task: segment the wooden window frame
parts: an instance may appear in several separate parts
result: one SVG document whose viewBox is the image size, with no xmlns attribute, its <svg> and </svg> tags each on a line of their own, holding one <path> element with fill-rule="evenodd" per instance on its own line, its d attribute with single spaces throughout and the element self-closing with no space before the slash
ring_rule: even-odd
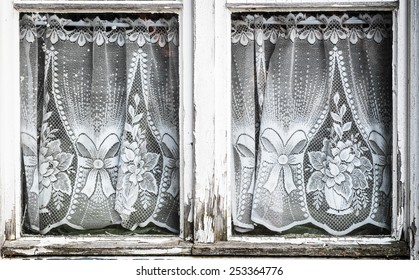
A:
<svg viewBox="0 0 419 280">
<path fill-rule="evenodd" d="M 0 236 L 0 245 L 5 240 L 1 253 L 3 257 L 24 256 L 62 256 L 111 255 L 115 256 L 150 255 L 190 255 L 192 228 L 192 220 L 190 216 L 193 212 L 192 189 L 193 182 L 192 171 L 193 158 L 192 133 L 193 124 L 192 93 L 192 13 L 191 2 L 184 3 L 180 0 L 164 1 L 87 1 L 25 0 L 21 1 L 3 0 L 0 9 L 6 11 L 5 17 L 9 30 L 4 30 L 8 36 L 9 47 L 2 45 L 2 56 L 7 52 L 8 66 L 4 64 L 0 71 L 5 87 L 10 94 L 2 94 L 0 99 L 2 112 L 1 127 L 7 131 L 8 137 L 1 137 L 0 198 L 0 223 L 0 229 L 4 236 Z M 72 237 L 41 236 L 24 234 L 21 227 L 22 213 L 21 200 L 22 196 L 21 189 L 20 128 L 19 67 L 19 48 L 19 14 L 23 12 L 81 13 L 176 13 L 179 18 L 179 38 L 180 106 L 179 110 L 180 130 L 180 232 L 178 236 L 168 236 L 146 235 L 135 237 L 84 236 Z"/>
<path fill-rule="evenodd" d="M 419 258 L 419 234 L 417 230 L 419 217 L 419 186 L 414 172 L 419 169 L 419 158 L 415 157 L 419 149 L 419 110 L 417 104 L 419 96 L 418 70 L 419 62 L 418 1 L 372 0 L 333 1 L 329 0 L 207 0 L 101 1 L 71 0 L 67 1 L 49 0 L 1 0 L 0 5 L 0 34 L 2 41 L 0 45 L 0 82 L 3 91 L 0 95 L 0 233 L 0 257 L 67 256 L 117 256 L 160 255 L 181 256 L 185 255 L 248 256 L 403 258 Z M 306 237 L 237 237 L 232 234 L 230 200 L 232 183 L 231 154 L 231 83 L 230 79 L 231 43 L 231 13 L 265 11 L 274 12 L 297 11 L 345 11 L 374 10 L 393 11 L 393 120 L 393 214 L 391 235 L 384 237 L 332 237 L 328 238 Z M 181 124 L 181 232 L 179 236 L 95 237 L 79 237 L 23 236 L 21 230 L 21 190 L 20 125 L 19 72 L 18 30 L 19 12 L 171 12 L 179 14 L 180 28 L 180 70 L 181 106 L 179 115 Z M 6 39 L 13 43 L 5 44 Z"/>
<path fill-rule="evenodd" d="M 197 244 L 192 247 L 196 254 L 272 256 L 351 257 L 407 257 L 411 251 L 408 246 L 408 242 L 413 236 L 407 233 L 411 227 L 409 221 L 413 221 L 409 204 L 417 201 L 406 196 L 413 191 L 409 181 L 409 174 L 414 173 L 408 157 L 415 151 L 410 145 L 409 137 L 408 116 L 412 116 L 414 108 L 408 106 L 409 99 L 408 90 L 408 6 L 406 1 L 378 0 L 369 1 L 287 0 L 212 0 L 195 7 L 195 61 L 194 83 L 195 109 L 195 138 L 199 140 L 214 138 L 214 142 L 196 142 L 195 161 L 209 164 L 195 167 L 195 177 L 199 180 L 195 186 L 195 200 L 197 204 L 195 218 L 195 240 Z M 299 238 L 279 237 L 239 237 L 233 235 L 231 223 L 231 189 L 233 185 L 231 133 L 231 22 L 231 14 L 235 12 L 288 12 L 290 11 L 391 11 L 393 15 L 393 152 L 393 215 L 390 235 L 385 237 L 332 237 L 328 238 L 308 237 Z M 203 147 L 211 148 L 214 153 L 210 154 Z"/>
</svg>

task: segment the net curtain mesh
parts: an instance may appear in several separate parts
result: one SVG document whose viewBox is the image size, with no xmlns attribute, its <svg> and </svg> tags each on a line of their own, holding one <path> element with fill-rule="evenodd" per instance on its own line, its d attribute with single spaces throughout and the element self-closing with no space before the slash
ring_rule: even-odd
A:
<svg viewBox="0 0 419 280">
<path fill-rule="evenodd" d="M 153 20 L 144 18 L 128 18 L 102 19 L 98 17 L 84 18 L 77 22 L 58 15 L 27 14 L 22 16 L 20 28 L 21 110 L 21 138 L 24 169 L 25 224 L 33 231 L 44 234 L 57 227 L 66 225 L 76 230 L 99 229 L 112 225 L 119 224 L 129 230 L 153 224 L 174 232 L 179 232 L 179 131 L 178 23 L 176 17 Z"/>
<path fill-rule="evenodd" d="M 257 223 L 273 231 L 282 232 L 296 226 L 310 223 L 334 235 L 344 235 L 367 224 L 386 229 L 390 228 L 391 196 L 392 110 L 392 49 L 391 24 L 385 14 L 357 14 L 357 21 L 362 20 L 362 24 L 354 24 L 349 14 L 309 15 L 299 13 L 272 16 L 256 15 L 240 15 L 232 20 L 232 137 L 235 186 L 232 191 L 233 223 L 238 232 L 251 231 Z"/>
</svg>

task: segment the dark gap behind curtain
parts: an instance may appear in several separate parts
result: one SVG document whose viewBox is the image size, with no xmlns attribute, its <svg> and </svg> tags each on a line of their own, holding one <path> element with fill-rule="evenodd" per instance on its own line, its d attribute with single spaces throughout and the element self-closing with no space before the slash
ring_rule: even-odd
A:
<svg viewBox="0 0 419 280">
<path fill-rule="evenodd" d="M 289 13 L 285 14 L 232 14 L 232 137 L 235 186 L 232 191 L 232 208 L 233 224 L 237 233 L 256 232 L 261 233 L 314 233 L 340 235 L 365 233 L 378 234 L 389 232 L 391 217 L 392 89 L 392 38 L 390 13 L 306 14 Z M 345 24 L 354 16 L 364 24 Z M 301 24 L 307 20 L 316 20 L 319 24 Z"/>
<path fill-rule="evenodd" d="M 43 234 L 50 232 L 79 232 L 85 230 L 96 232 L 106 228 L 119 233 L 118 226 L 133 231 L 139 228 L 154 226 L 173 232 L 179 232 L 179 124 L 178 23 L 175 15 L 131 15 L 122 17 L 112 14 L 95 16 L 82 14 L 72 15 L 24 14 L 21 19 L 21 38 L 20 51 L 22 115 L 21 127 L 22 151 L 24 170 L 24 216 L 27 229 Z M 85 26 L 70 26 L 69 20 L 82 22 Z M 163 231 L 156 228 L 155 232 Z"/>
</svg>

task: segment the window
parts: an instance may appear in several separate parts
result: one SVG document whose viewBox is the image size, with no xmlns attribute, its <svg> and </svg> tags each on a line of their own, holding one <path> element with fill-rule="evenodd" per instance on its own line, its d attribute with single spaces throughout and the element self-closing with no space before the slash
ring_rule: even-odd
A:
<svg viewBox="0 0 419 280">
<path fill-rule="evenodd" d="M 179 86 L 178 39 L 178 21 L 175 15 L 134 16 L 92 15 L 87 18 L 83 15 L 23 14 L 21 18 L 21 105 L 22 147 L 25 181 L 24 191 L 25 203 L 24 219 L 28 229 L 44 234 L 64 226 L 78 230 L 102 229 L 117 225 L 130 230 L 153 224 L 174 233 L 179 233 Z"/>
<path fill-rule="evenodd" d="M 364 233 L 385 233 L 381 230 L 375 231 L 370 225 L 389 230 L 391 219 L 391 151 L 392 123 L 392 49 L 391 14 L 370 13 L 362 14 L 335 13 L 331 14 L 295 13 L 269 15 L 247 14 L 243 15 L 233 14 L 232 29 L 232 131 L 234 154 L 235 190 L 233 202 L 233 222 L 237 231 L 252 231 L 256 222 L 275 232 L 291 231 L 296 226 L 309 224 L 330 234 L 337 235 L 346 235 L 362 228 Z"/>
<path fill-rule="evenodd" d="M 417 195 L 414 172 L 417 168 L 415 164 L 415 125 L 407 121 L 415 115 L 415 89 L 408 87 L 408 76 L 414 74 L 416 63 L 413 59 L 408 69 L 408 10 L 413 20 L 417 7 L 398 0 L 336 1 L 323 0 L 309 1 L 257 0 L 253 1 L 225 0 L 194 1 L 190 0 L 154 1 L 81 1 L 7 0 L 0 3 L 1 18 L 7 19 L 8 24 L 0 24 L 0 37 L 11 44 L 1 44 L 1 83 L 7 94 L 0 94 L 0 128 L 8 133 L 1 133 L 0 152 L 0 233 L 1 253 L 3 257 L 43 255 L 41 256 L 82 256 L 87 255 L 106 256 L 165 255 L 222 255 L 226 256 L 251 255 L 303 257 L 333 256 L 383 258 L 405 258 L 410 254 L 417 258 L 415 222 Z M 39 13 L 40 21 L 51 21 L 53 16 L 77 23 L 79 19 L 90 19 L 89 27 L 67 27 L 69 37 L 78 45 L 81 36 L 76 37 L 77 30 L 97 30 L 96 41 L 105 30 L 110 36 L 125 28 L 127 33 L 134 31 L 123 19 L 150 19 L 155 23 L 161 18 L 168 20 L 175 18 L 179 27 L 178 55 L 179 121 L 179 233 L 158 236 L 126 231 L 121 236 L 94 231 L 84 235 L 77 234 L 64 238 L 57 232 L 58 236 L 29 236 L 24 230 L 29 220 L 24 187 L 28 184 L 24 166 L 25 159 L 21 159 L 20 131 L 21 101 L 19 95 L 21 82 L 18 62 L 25 52 L 18 52 L 19 40 L 19 19 L 27 15 L 32 17 L 33 13 Z M 388 146 L 391 151 L 391 182 L 384 185 L 391 203 L 389 218 L 372 233 L 369 228 L 356 232 L 350 226 L 337 232 L 328 232 L 318 228 L 325 224 L 321 221 L 312 227 L 306 220 L 290 229 L 281 228 L 282 233 L 272 232 L 258 226 L 250 231 L 237 226 L 237 220 L 234 163 L 242 154 L 257 154 L 259 149 L 273 141 L 272 133 L 260 147 L 256 146 L 256 133 L 254 150 L 236 149 L 232 144 L 245 143 L 234 134 L 232 108 L 234 92 L 238 79 L 234 78 L 234 51 L 232 47 L 232 27 L 237 20 L 259 17 L 267 21 L 273 16 L 277 20 L 302 13 L 308 18 L 324 15 L 325 20 L 356 16 L 359 20 L 368 21 L 365 15 L 382 15 L 387 33 L 381 39 L 389 43 L 386 58 L 378 64 L 390 64 L 391 71 L 385 75 L 390 79 L 381 82 L 391 89 L 390 127 L 379 131 L 381 135 L 388 133 L 392 137 Z M 350 130 L 354 130 L 355 117 L 347 114 L 351 111 L 350 104 L 344 97 L 345 81 L 332 79 L 330 85 L 341 90 L 338 98 L 332 93 L 324 103 L 337 104 L 338 111 L 333 111 L 339 118 L 342 113 L 342 135 L 352 122 Z M 338 29 L 328 37 L 322 30 L 320 40 L 316 36 L 318 29 L 309 26 L 306 38 L 300 31 L 298 40 L 304 40 L 308 47 L 319 43 L 329 46 L 323 57 L 332 56 L 338 64 L 340 53 L 333 51 L 334 39 L 341 40 Z M 334 119 L 329 111 L 327 118 L 312 137 L 320 139 L 316 150 L 306 142 L 304 159 L 306 164 L 310 163 L 310 153 L 321 152 L 327 124 L 333 129 Z M 76 146 L 72 159 L 82 156 L 92 141 L 97 151 L 106 138 L 97 141 L 83 137 L 80 145 Z M 97 168 L 84 167 L 87 177 L 108 179 L 96 161 Z M 112 22 L 116 18 L 124 25 L 113 28 L 95 22 L 96 15 L 102 21 Z M 80 188 L 86 197 L 100 189 L 96 183 L 93 188 Z M 316 171 L 304 171 L 305 186 Z M 275 49 L 269 38 L 264 51 L 274 53 Z M 129 104 L 124 111 L 128 122 L 132 120 Z M 270 86 L 273 72 L 267 71 L 266 87 Z M 272 24 L 270 28 L 274 31 L 288 27 Z M 245 32 L 237 41 L 243 45 L 247 39 Z M 361 86 L 364 78 L 360 77 L 351 85 Z M 279 166 L 279 176 L 290 169 Z M 327 213 L 325 198 L 319 208 Z M 378 184 L 366 179 L 371 190 Z M 264 118 L 263 110 L 251 116 Z M 373 163 L 371 148 L 366 158 Z M 335 204 L 334 209 L 341 213 L 349 208 L 339 209 Z M 371 44 L 381 37 L 372 35 Z M 351 233 L 355 235 L 331 237 L 330 233 L 338 235 L 346 235 Z M 330 75 L 327 66 L 321 75 Z M 367 147 L 369 137 L 361 137 Z M 267 61 L 264 67 L 277 67 Z M 63 41 L 58 33 L 56 45 Z M 347 48 L 353 46 L 350 35 Z M 353 210 L 350 224 L 355 224 Z M 117 45 L 123 41 L 115 35 Z M 371 65 L 362 60 L 362 67 Z M 125 36 L 125 48 L 130 36 Z M 66 153 L 59 158 L 71 158 Z M 40 48 L 40 56 L 47 51 Z M 52 120 L 53 116 L 47 116 L 43 119 Z M 129 42 L 138 45 L 138 40 Z M 310 67 L 324 67 L 316 64 Z M 47 204 L 47 209 L 55 204 Z M 123 151 L 122 143 L 118 150 Z"/>
<path fill-rule="evenodd" d="M 132 242 L 128 236 L 134 234 L 151 246 L 139 249 L 145 253 L 153 247 L 162 252 L 175 251 L 182 255 L 191 245 L 178 243 L 189 238 L 192 212 L 191 202 L 191 164 L 192 146 L 183 143 L 191 143 L 192 107 L 191 86 L 192 46 L 189 17 L 185 20 L 184 13 L 190 13 L 190 5 L 184 5 L 179 1 L 131 1 L 83 3 L 76 1 L 9 1 L 4 9 L 21 21 L 21 63 L 20 80 L 22 115 L 16 119 L 22 126 L 22 168 L 15 166 L 17 185 L 2 189 L 2 199 L 5 195 L 13 203 L 1 204 L 8 209 L 15 208 L 16 212 L 7 218 L 19 221 L 13 229 L 6 226 L 7 238 L 21 243 L 40 238 L 36 233 L 46 234 L 48 240 L 56 240 L 54 236 L 75 235 L 79 241 L 94 235 L 113 245 L 120 235 L 123 244 Z M 143 201 L 134 201 L 135 191 L 144 191 L 148 193 Z M 128 181 L 134 184 L 144 183 L 143 188 L 123 189 Z M 167 191 L 165 198 L 155 196 L 163 183 Z M 118 173 L 132 173 L 124 180 Z M 159 219 L 157 208 L 164 209 Z M 161 116 L 153 121 L 153 113 Z M 106 244 L 98 250 L 103 254 Z M 134 165 L 143 167 L 135 172 Z M 11 104 L 20 99 L 18 94 Z M 143 205 L 136 210 L 134 204 Z M 22 192 L 17 186 L 22 182 Z M 147 102 L 145 96 L 151 97 Z"/>
</svg>

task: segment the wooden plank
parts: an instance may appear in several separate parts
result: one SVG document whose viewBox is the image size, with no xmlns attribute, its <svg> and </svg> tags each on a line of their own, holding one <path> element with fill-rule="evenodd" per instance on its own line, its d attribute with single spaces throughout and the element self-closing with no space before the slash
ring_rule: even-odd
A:
<svg viewBox="0 0 419 280">
<path fill-rule="evenodd" d="M 250 3 L 257 4 L 284 4 L 291 5 L 305 3 L 316 3 L 331 4 L 350 3 L 358 5 L 374 4 L 387 3 L 396 3 L 400 1 L 394 0 L 349 0 L 351 1 L 345 0 L 310 0 L 312 1 L 304 0 L 227 0 L 228 5 L 229 4 L 241 4 L 239 3 L 248 4 L 252 4 Z"/>
<path fill-rule="evenodd" d="M 409 250 L 406 242 L 394 242 L 386 245 L 378 244 L 353 245 L 331 244 L 289 244 L 267 243 L 246 243 L 224 242 L 220 242 L 215 244 L 200 244 L 192 246 L 192 255 L 207 256 L 233 256 L 237 257 L 241 256 L 256 257 L 313 257 L 320 258 L 324 257 L 343 258 L 369 258 L 400 259 L 407 259 L 409 256 Z"/>
<path fill-rule="evenodd" d="M 1 253 L 4 258 L 27 257 L 61 257 L 102 256 L 106 257 L 113 256 L 203 256 L 266 257 L 307 257 L 364 258 L 407 259 L 409 255 L 409 249 L 406 242 L 380 242 L 376 243 L 370 242 L 361 243 L 351 242 L 346 243 L 338 242 L 323 242 L 279 243 L 219 242 L 213 244 L 209 244 L 185 242 L 177 238 L 164 237 L 146 238 L 123 238 L 72 238 L 66 237 L 56 238 L 49 238 L 24 238 L 13 241 L 6 241 Z"/>
<path fill-rule="evenodd" d="M 214 11 L 214 0 L 203 1 L 195 0 L 194 5 L 194 111 L 194 137 L 195 183 L 194 203 L 195 207 L 194 212 L 194 238 L 196 242 L 214 242 L 214 219 L 216 217 L 218 198 L 214 185 L 214 163 L 215 159 L 214 152 L 214 134 L 215 78 L 214 69 L 215 51 L 215 37 L 214 26 L 215 22 Z"/>
<path fill-rule="evenodd" d="M 410 40 L 409 48 L 410 66 L 410 95 L 409 93 L 410 114 L 409 131 L 414 133 L 410 133 L 409 139 L 410 153 L 409 164 L 410 162 L 409 170 L 411 170 L 409 180 L 410 191 L 409 194 L 410 201 L 408 227 L 409 227 L 410 255 L 412 259 L 419 260 L 419 187 L 418 174 L 416 173 L 419 169 L 419 134 L 419 80 L 418 82 L 419 73 L 419 1 L 415 0 L 410 2 L 410 18 L 411 20 L 409 28 Z"/>
<path fill-rule="evenodd" d="M 180 145 L 181 149 L 180 160 L 181 164 L 180 185 L 180 195 L 181 199 L 180 204 L 180 209 L 181 229 L 180 236 L 186 240 L 192 240 L 193 238 L 193 174 L 193 84 L 193 10 L 191 1 L 187 1 L 179 15 L 180 27 L 179 33 L 180 39 L 180 77 L 180 90 L 181 88 L 180 102 L 181 106 L 179 114 L 180 120 Z"/>
<path fill-rule="evenodd" d="M 314 0 L 310 1 L 304 0 L 271 0 L 261 1 L 255 0 L 251 1 L 235 0 L 228 0 L 227 3 L 228 8 L 236 10 L 272 10 L 283 11 L 314 11 L 319 10 L 326 11 L 349 10 L 353 11 L 358 10 L 394 10 L 398 5 L 399 1 L 393 0 L 371 0 L 373 1 L 357 0 L 348 1 Z"/>
<path fill-rule="evenodd" d="M 230 200 L 229 191 L 233 182 L 230 165 L 231 139 L 230 141 L 231 121 L 231 85 L 230 80 L 231 74 L 231 13 L 225 8 L 225 0 L 216 0 L 214 4 L 215 10 L 215 59 L 214 63 L 215 71 L 215 145 L 215 165 L 214 169 L 215 179 L 215 192 L 218 198 L 217 205 L 217 210 L 213 212 L 215 217 L 214 224 L 214 230 L 216 234 L 215 240 L 227 240 L 227 231 L 229 222 L 227 214 L 230 206 Z"/>
<path fill-rule="evenodd" d="M 3 239 L 12 239 L 19 237 L 20 229 L 17 217 L 21 216 L 20 204 L 16 205 L 16 201 L 20 201 L 21 172 L 20 155 L 20 114 L 19 77 L 19 28 L 18 13 L 13 9 L 12 0 L 3 0 L 0 4 L 0 38 L 2 43 L 0 45 L 0 82 L 1 86 L 0 103 L 0 126 L 1 130 L 0 145 L 0 226 L 0 247 Z"/>
<path fill-rule="evenodd" d="M 398 9 L 393 12 L 393 62 L 392 66 L 393 70 L 393 140 L 392 171 L 393 185 L 393 213 L 392 234 L 396 239 L 400 240 L 404 234 L 406 239 L 406 219 L 407 190 L 407 181 L 409 176 L 408 161 L 409 150 L 408 137 L 408 123 L 407 116 L 409 115 L 408 102 L 408 67 L 407 44 L 407 23 L 408 19 L 407 8 L 407 3 L 403 1 Z"/>
<path fill-rule="evenodd" d="M 14 8 L 22 12 L 37 11 L 49 12 L 52 11 L 57 12 L 61 11 L 66 12 L 110 12 L 114 11 L 123 12 L 134 12 L 138 11 L 147 12 L 164 12 L 175 11 L 181 9 L 183 5 L 181 1 L 103 1 L 95 1 L 97 0 L 89 1 L 84 0 L 76 1 L 73 0 L 63 1 L 56 0 L 50 1 L 19 0 L 14 2 Z"/>
<path fill-rule="evenodd" d="M 19 240 L 11 241 L 6 241 L 2 250 L 1 255 L 6 258 L 17 257 L 33 257 L 37 256 L 48 257 L 66 257 L 89 256 L 139 256 L 143 255 L 152 256 L 157 256 L 161 255 L 170 256 L 183 256 L 191 254 L 192 243 L 184 242 L 177 238 L 156 238 L 157 242 L 148 239 L 116 238 L 50 238 L 49 237 L 37 239 L 23 238 Z"/>
<path fill-rule="evenodd" d="M 194 37 L 195 46 L 194 65 L 194 97 L 195 119 L 194 133 L 195 139 L 195 242 L 212 242 L 227 239 L 227 217 L 228 185 L 230 181 L 229 164 L 227 153 L 230 144 L 229 140 L 230 104 L 229 68 L 230 38 L 230 17 L 229 12 L 225 7 L 225 0 L 209 0 L 196 2 L 194 6 Z"/>
</svg>

